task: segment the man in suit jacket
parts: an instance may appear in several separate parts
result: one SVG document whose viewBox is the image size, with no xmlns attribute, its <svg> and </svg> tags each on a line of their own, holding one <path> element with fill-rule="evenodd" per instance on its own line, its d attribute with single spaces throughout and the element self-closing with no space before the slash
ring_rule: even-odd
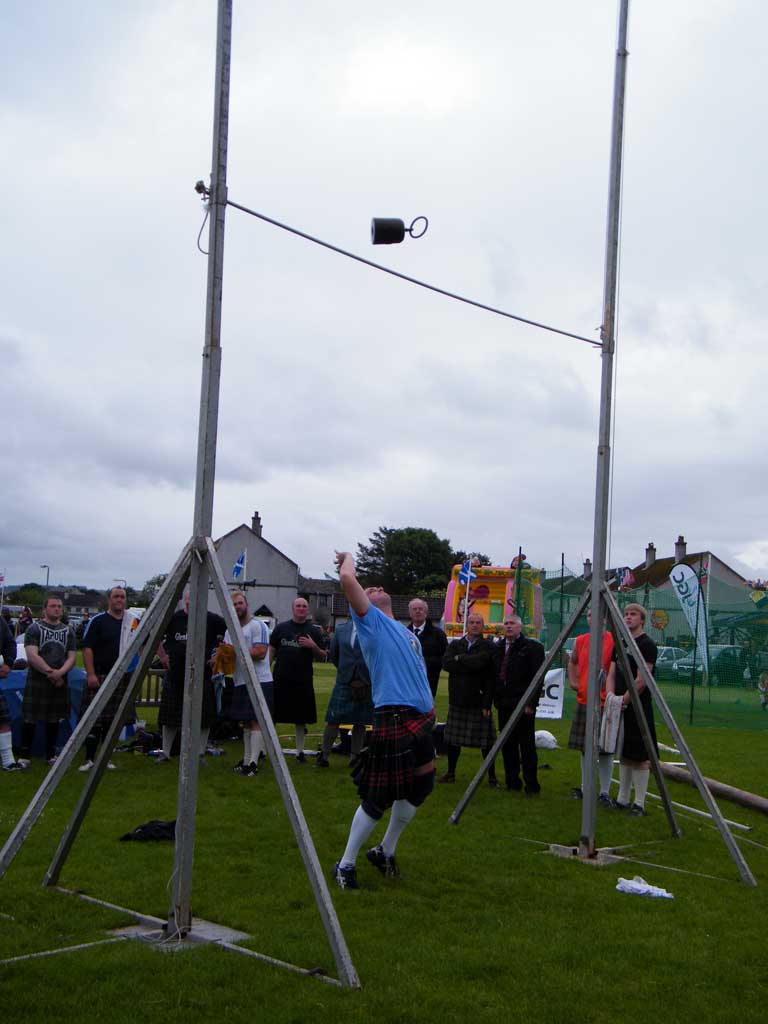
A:
<svg viewBox="0 0 768 1024">
<path fill-rule="evenodd" d="M 510 614 L 504 618 L 504 640 L 497 645 L 496 652 L 495 686 L 494 701 L 498 710 L 499 732 L 503 729 L 545 658 L 544 647 L 538 642 L 522 633 L 522 621 L 518 615 Z M 540 787 L 537 776 L 538 761 L 535 744 L 535 714 L 543 688 L 543 683 L 528 700 L 522 715 L 506 740 L 502 750 L 507 790 L 521 790 L 524 784 L 526 795 L 533 796 L 539 793 Z M 519 774 L 522 767 L 523 782 Z"/>
<path fill-rule="evenodd" d="M 432 697 L 436 695 L 443 659 L 447 646 L 447 639 L 445 633 L 428 618 L 428 603 L 420 598 L 413 598 L 409 604 L 410 621 L 407 628 L 417 636 L 420 642 L 427 670 L 427 675 Z"/>
</svg>

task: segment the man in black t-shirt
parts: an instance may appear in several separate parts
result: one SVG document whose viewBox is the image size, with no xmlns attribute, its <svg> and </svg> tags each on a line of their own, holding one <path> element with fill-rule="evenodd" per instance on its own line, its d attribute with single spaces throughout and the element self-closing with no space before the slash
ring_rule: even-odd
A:
<svg viewBox="0 0 768 1024">
<path fill-rule="evenodd" d="M 649 756 L 631 698 L 631 694 L 618 659 L 616 644 L 606 683 L 606 691 L 622 697 L 623 705 L 622 709 L 623 739 L 621 747 L 619 772 L 620 784 L 618 797 L 613 806 L 620 810 L 628 810 L 634 816 L 645 815 L 644 806 L 649 781 L 650 765 Z M 635 640 L 648 670 L 653 674 L 657 657 L 657 644 L 644 632 L 646 612 L 642 605 L 631 603 L 624 608 L 624 622 Z M 634 676 L 636 687 L 652 741 L 656 745 L 655 725 L 651 695 L 634 659 L 628 655 L 630 669 Z M 630 805 L 630 788 L 634 786 L 634 802 Z"/>
<path fill-rule="evenodd" d="M 269 656 L 272 667 L 274 683 L 275 722 L 287 722 L 295 724 L 297 761 L 301 763 L 305 761 L 304 746 L 307 724 L 313 724 L 318 720 L 313 683 L 313 659 L 328 661 L 321 629 L 309 621 L 309 604 L 303 597 L 297 597 L 292 604 L 292 618 L 277 625 L 271 635 Z"/>
<path fill-rule="evenodd" d="M 161 664 L 166 671 L 162 692 L 158 721 L 162 731 L 162 752 L 154 764 L 169 762 L 174 739 L 182 724 L 184 693 L 184 679 L 188 632 L 189 592 L 185 591 L 183 599 L 183 607 L 175 612 L 170 620 L 157 653 Z M 200 744 L 199 751 L 201 755 L 205 754 L 210 726 L 216 715 L 216 704 L 212 680 L 212 671 L 209 659 L 226 632 L 226 625 L 223 618 L 209 611 L 207 615 L 205 647 L 206 659 L 203 686 Z"/>
<path fill-rule="evenodd" d="M 126 610 L 127 595 L 123 587 L 115 587 L 107 592 L 107 609 L 91 620 L 82 642 L 83 660 L 87 676 L 80 709 L 81 717 L 94 698 L 99 688 L 130 640 L 130 635 L 138 626 L 139 620 Z M 90 771 L 99 742 L 113 721 L 138 658 L 134 659 L 85 739 L 85 760 L 79 771 Z M 114 764 L 110 761 L 106 767 L 114 769 Z"/>
</svg>

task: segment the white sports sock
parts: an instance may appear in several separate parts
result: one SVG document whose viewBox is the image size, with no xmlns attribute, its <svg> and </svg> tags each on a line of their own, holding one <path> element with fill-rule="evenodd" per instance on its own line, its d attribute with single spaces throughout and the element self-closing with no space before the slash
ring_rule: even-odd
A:
<svg viewBox="0 0 768 1024">
<path fill-rule="evenodd" d="M 391 811 L 389 824 L 381 844 L 384 854 L 388 857 L 393 856 L 401 834 L 416 814 L 417 807 L 406 800 L 402 799 L 394 802 Z"/>
<path fill-rule="evenodd" d="M 162 729 L 162 746 L 163 754 L 170 759 L 173 745 L 178 729 L 173 727 L 163 726 Z"/>
<path fill-rule="evenodd" d="M 295 728 L 296 746 L 297 754 L 304 751 L 305 738 L 307 730 L 305 724 L 296 724 Z"/>
<path fill-rule="evenodd" d="M 244 748 L 243 763 L 246 767 L 252 762 L 251 749 L 252 751 L 251 738 L 251 730 L 246 726 L 243 730 L 243 742 Z"/>
<path fill-rule="evenodd" d="M 632 778 L 635 798 L 634 802 L 642 808 L 644 807 L 649 781 L 650 769 L 632 769 Z"/>
<path fill-rule="evenodd" d="M 266 755 L 266 750 L 262 733 L 260 729 L 251 730 L 250 736 L 251 742 L 251 752 L 252 760 L 258 765 L 259 759 L 262 752 Z"/>
<path fill-rule="evenodd" d="M 362 846 L 377 825 L 377 820 L 371 817 L 364 811 L 363 807 L 359 806 L 353 818 L 346 848 L 340 862 L 341 867 L 349 868 L 355 866 L 357 856 Z"/>
<path fill-rule="evenodd" d="M 598 755 L 598 770 L 601 795 L 609 795 L 613 768 L 613 754 L 607 753 L 602 753 Z"/>
<path fill-rule="evenodd" d="M 629 803 L 633 771 L 631 766 L 621 763 L 619 767 L 619 777 L 620 783 L 618 797 L 618 802 L 625 805 Z"/>
<path fill-rule="evenodd" d="M 201 728 L 200 737 L 200 743 L 199 752 L 200 756 L 205 755 L 207 749 L 210 730 L 209 728 Z"/>
<path fill-rule="evenodd" d="M 10 730 L 4 732 L 0 732 L 0 766 L 7 767 L 14 763 L 14 757 L 12 747 L 12 734 Z"/>
</svg>

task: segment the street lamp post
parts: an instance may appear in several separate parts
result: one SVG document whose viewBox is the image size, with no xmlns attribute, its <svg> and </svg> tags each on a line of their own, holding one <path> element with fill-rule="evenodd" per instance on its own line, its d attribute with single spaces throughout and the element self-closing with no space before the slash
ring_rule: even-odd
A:
<svg viewBox="0 0 768 1024">
<path fill-rule="evenodd" d="M 50 570 L 50 566 L 45 564 L 40 564 L 40 568 L 46 570 L 46 583 L 45 585 L 47 590 L 49 586 Z"/>
</svg>

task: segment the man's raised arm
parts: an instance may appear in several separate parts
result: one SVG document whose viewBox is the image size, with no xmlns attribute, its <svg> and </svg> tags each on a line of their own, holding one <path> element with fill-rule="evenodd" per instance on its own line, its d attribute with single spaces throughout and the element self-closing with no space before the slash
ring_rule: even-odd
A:
<svg viewBox="0 0 768 1024">
<path fill-rule="evenodd" d="M 350 605 L 357 615 L 362 617 L 366 615 L 370 604 L 368 596 L 356 577 L 354 560 L 351 552 L 336 552 L 336 562 L 339 572 L 340 581 L 346 597 Z"/>
</svg>

